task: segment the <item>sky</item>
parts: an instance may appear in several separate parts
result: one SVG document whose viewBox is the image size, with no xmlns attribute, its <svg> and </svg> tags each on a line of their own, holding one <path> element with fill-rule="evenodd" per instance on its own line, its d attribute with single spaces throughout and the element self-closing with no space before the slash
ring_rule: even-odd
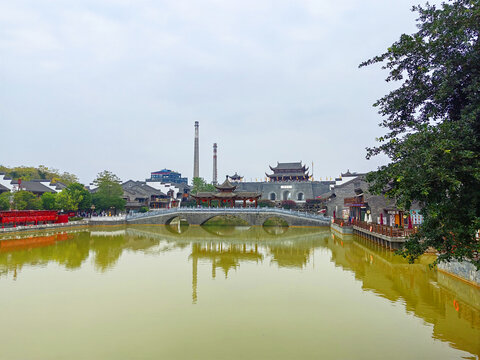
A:
<svg viewBox="0 0 480 360">
<path fill-rule="evenodd" d="M 414 33 L 416 14 L 409 10 L 419 0 L 240 0 L 155 1 L 131 0 L 0 0 L 0 164 L 8 166 L 46 166 L 76 174 L 82 183 L 90 183 L 100 171 L 110 170 L 123 179 L 145 180 L 154 171 L 166 168 L 178 171 L 191 180 L 193 172 L 194 121 L 200 122 L 200 176 L 210 182 L 212 178 L 212 144 L 218 142 L 218 174 L 220 181 L 227 174 L 240 173 L 247 180 L 260 181 L 275 163 L 302 161 L 312 168 L 315 181 L 335 177 L 348 170 L 362 172 L 373 170 L 389 161 L 383 155 L 367 161 L 365 148 L 376 144 L 375 138 L 386 132 L 377 125 L 383 120 L 371 104 L 397 86 L 383 81 L 388 74 L 379 65 L 358 69 L 359 63 L 383 52 L 404 33 Z"/>
</svg>

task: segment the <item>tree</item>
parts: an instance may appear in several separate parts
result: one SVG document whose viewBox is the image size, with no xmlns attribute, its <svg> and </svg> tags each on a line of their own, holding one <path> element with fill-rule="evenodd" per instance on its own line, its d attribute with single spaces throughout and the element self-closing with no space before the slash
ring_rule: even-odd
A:
<svg viewBox="0 0 480 360">
<path fill-rule="evenodd" d="M 401 253 L 411 261 L 421 255 L 429 247 L 435 247 L 440 253 L 437 262 L 454 260 L 469 260 L 480 270 L 480 260 L 477 255 L 480 245 L 474 236 L 480 228 L 480 36 L 480 2 L 476 0 L 457 0 L 442 4 L 439 8 L 433 5 L 417 6 L 412 9 L 418 13 L 418 32 L 412 35 L 403 35 L 383 54 L 364 62 L 360 67 L 380 63 L 390 72 L 386 80 L 399 82 L 400 86 L 375 103 L 384 119 L 381 126 L 389 130 L 386 135 L 378 139 L 380 143 L 377 147 L 367 149 L 367 159 L 383 152 L 392 162 L 367 175 L 367 180 L 371 182 L 371 191 L 384 194 L 396 200 L 398 205 L 408 210 L 414 201 L 421 202 L 424 221 L 418 233 L 408 239 Z"/>
<path fill-rule="evenodd" d="M 109 184 L 113 183 L 120 184 L 120 179 L 118 176 L 107 170 L 104 170 L 104 171 L 97 174 L 97 177 L 93 182 L 95 185 L 100 186 L 103 184 Z"/>
<path fill-rule="evenodd" d="M 7 191 L 0 194 L 0 210 L 9 210 L 10 208 L 10 197 L 12 196 L 11 192 Z"/>
<path fill-rule="evenodd" d="M 91 199 L 91 195 L 86 188 L 82 184 L 78 183 L 71 183 L 56 196 L 56 206 L 60 209 L 77 211 L 78 210 L 86 210 L 90 208 L 92 200 Z"/>
<path fill-rule="evenodd" d="M 78 204 L 76 204 L 74 199 L 65 189 L 56 195 L 56 199 L 55 206 L 57 209 L 61 209 L 62 211 L 66 211 L 71 210 L 76 211 L 77 209 Z"/>
<path fill-rule="evenodd" d="M 22 166 L 10 168 L 0 165 L 0 171 L 5 173 L 13 179 L 16 180 L 20 178 L 23 180 L 27 181 L 35 179 L 40 179 L 49 180 L 54 183 L 59 181 L 67 185 L 71 183 L 78 182 L 77 176 L 66 172 L 60 173 L 59 170 L 49 168 L 41 164 L 38 168 Z"/>
<path fill-rule="evenodd" d="M 57 209 L 56 204 L 56 194 L 54 193 L 47 192 L 43 194 L 42 194 L 41 198 L 42 204 L 42 208 L 45 210 L 55 210 Z"/>
<path fill-rule="evenodd" d="M 211 184 L 207 184 L 206 181 L 202 178 L 198 177 L 194 177 L 192 181 L 193 185 L 193 187 L 191 191 L 192 194 L 196 194 L 199 192 L 212 192 L 216 191 L 216 190 L 215 186 Z"/>
<path fill-rule="evenodd" d="M 42 208 L 42 202 L 40 198 L 36 196 L 31 192 L 22 190 L 13 193 L 13 205 L 16 210 L 38 210 Z"/>
<path fill-rule="evenodd" d="M 94 181 L 94 184 L 98 186 L 92 198 L 92 200 L 96 208 L 100 210 L 107 210 L 111 208 L 118 210 L 124 210 L 126 202 L 123 198 L 123 190 L 120 184 L 120 179 L 114 174 L 106 170 L 97 175 L 97 177 Z"/>
<path fill-rule="evenodd" d="M 74 182 L 67 186 L 65 190 L 69 192 L 76 201 L 78 210 L 87 210 L 91 208 L 92 202 L 92 197 L 89 191 L 85 187 L 84 185 L 77 182 Z"/>
</svg>

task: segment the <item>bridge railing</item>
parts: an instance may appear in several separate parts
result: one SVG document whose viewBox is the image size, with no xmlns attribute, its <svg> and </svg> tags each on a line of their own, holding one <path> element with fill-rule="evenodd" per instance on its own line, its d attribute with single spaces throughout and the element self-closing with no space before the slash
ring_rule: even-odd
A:
<svg viewBox="0 0 480 360">
<path fill-rule="evenodd" d="M 273 208 L 208 208 L 186 207 L 182 207 L 180 208 L 163 209 L 155 210 L 151 210 L 145 213 L 140 213 L 128 214 L 126 219 L 129 220 L 137 219 L 155 216 L 180 213 L 212 213 L 212 212 L 221 214 L 230 213 L 276 213 L 282 215 L 286 215 L 318 220 L 330 221 L 330 218 L 323 215 L 317 215 L 299 211 L 283 209 Z"/>
<path fill-rule="evenodd" d="M 104 216 L 92 217 L 88 219 L 90 223 L 91 222 L 102 222 L 109 221 L 113 222 L 126 220 L 126 216 L 124 215 L 117 215 L 113 216 Z"/>
</svg>

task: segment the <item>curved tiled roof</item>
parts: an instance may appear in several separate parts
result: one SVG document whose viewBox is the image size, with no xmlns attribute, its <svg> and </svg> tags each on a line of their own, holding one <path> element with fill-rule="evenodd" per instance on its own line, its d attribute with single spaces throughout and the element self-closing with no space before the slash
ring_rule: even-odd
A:
<svg viewBox="0 0 480 360">
<path fill-rule="evenodd" d="M 215 187 L 219 190 L 230 190 L 232 191 L 236 189 L 237 185 L 233 185 L 227 178 L 221 185 L 216 185 Z"/>
</svg>

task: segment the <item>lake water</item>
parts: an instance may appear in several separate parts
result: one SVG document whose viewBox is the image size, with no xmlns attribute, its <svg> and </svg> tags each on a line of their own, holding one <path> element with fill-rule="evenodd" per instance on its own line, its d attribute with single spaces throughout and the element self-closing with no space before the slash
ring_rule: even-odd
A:
<svg viewBox="0 0 480 360">
<path fill-rule="evenodd" d="M 354 236 L 339 237 L 326 230 L 301 229 L 227 228 L 143 226 L 139 227 L 108 227 L 79 229 L 62 232 L 15 234 L 0 242 L 0 359 L 301 359 L 477 359 L 480 354 L 480 289 L 428 268 L 431 257 L 424 257 L 418 264 L 410 265 L 390 252 Z"/>
</svg>

